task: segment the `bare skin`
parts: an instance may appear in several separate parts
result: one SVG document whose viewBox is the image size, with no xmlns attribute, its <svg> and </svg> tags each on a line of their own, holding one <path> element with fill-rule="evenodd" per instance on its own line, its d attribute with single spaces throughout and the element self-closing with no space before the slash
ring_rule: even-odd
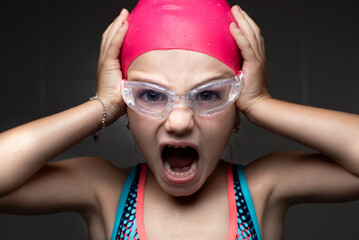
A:
<svg viewBox="0 0 359 240">
<path fill-rule="evenodd" d="M 187 108 L 176 108 L 163 122 L 154 122 L 127 108 L 127 112 L 133 134 L 149 165 L 144 202 L 144 224 L 148 239 L 226 239 L 229 227 L 229 210 L 227 192 L 225 164 L 217 158 L 205 157 L 202 179 L 184 189 L 169 185 L 163 181 L 156 167 L 156 156 L 140 141 L 144 136 L 160 141 L 167 138 L 184 139 L 197 142 L 207 153 L 215 146 L 210 137 L 218 135 L 216 131 L 228 133 L 234 128 L 236 108 L 243 113 L 252 123 L 317 150 L 320 153 L 288 152 L 274 153 L 255 160 L 244 169 L 254 203 L 263 240 L 282 240 L 284 215 L 290 206 L 304 202 L 333 202 L 359 199 L 359 116 L 355 115 L 283 102 L 272 98 L 266 88 L 265 52 L 260 30 L 249 16 L 235 6 L 232 11 L 237 23 L 231 25 L 231 31 L 244 58 L 243 71 L 245 81 L 243 90 L 235 105 L 209 119 L 200 118 Z M 70 211 L 79 212 L 88 223 L 90 239 L 110 239 L 115 218 L 117 204 L 128 172 L 117 168 L 103 159 L 87 157 L 66 160 L 53 164 L 48 164 L 55 156 L 84 139 L 100 128 L 102 109 L 99 102 L 91 101 L 63 112 L 23 125 L 0 134 L 0 211 L 5 213 L 36 214 Z M 184 91 L 191 88 L 194 80 L 200 83 L 216 75 L 235 75 L 228 67 L 208 56 L 189 52 L 174 53 L 158 51 L 139 57 L 128 70 L 129 79 L 154 76 L 164 85 L 185 80 L 186 84 L 176 84 L 168 86 L 175 91 Z M 129 13 L 125 10 L 104 32 L 98 67 L 98 94 L 108 108 L 108 124 L 125 114 L 126 108 L 120 93 L 120 82 L 122 75 L 118 59 L 119 50 L 128 27 L 126 20 Z M 150 65 L 155 61 L 160 61 L 161 71 L 157 71 Z M 211 155 L 220 156 L 222 148 L 218 148 Z M 169 76 L 176 76 L 170 82 L 166 82 Z M 227 141 L 228 135 L 223 133 L 223 141 Z M 219 125 L 225 119 L 229 124 Z M 202 138 L 209 141 L 202 145 Z M 142 125 L 147 127 L 146 136 Z M 179 117 L 182 121 L 173 121 Z"/>
</svg>

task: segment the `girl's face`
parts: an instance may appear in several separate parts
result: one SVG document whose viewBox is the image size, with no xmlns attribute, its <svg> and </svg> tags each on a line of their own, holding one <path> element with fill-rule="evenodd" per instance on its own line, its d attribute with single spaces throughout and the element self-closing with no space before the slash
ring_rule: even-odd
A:
<svg viewBox="0 0 359 240">
<path fill-rule="evenodd" d="M 236 108 L 234 103 L 222 111 L 209 116 L 198 116 L 191 107 L 179 104 L 172 109 L 167 116 L 160 120 L 143 115 L 128 107 L 127 112 L 131 131 L 139 148 L 158 183 L 164 191 L 174 196 L 185 196 L 190 195 L 198 191 L 215 168 L 235 126 L 236 116 Z M 216 79 L 227 79 L 234 76 L 234 71 L 220 61 L 210 56 L 196 52 L 183 50 L 159 50 L 146 53 L 138 57 L 130 66 L 127 73 L 128 81 L 137 81 L 153 83 L 164 87 L 178 93 L 183 93 L 193 89 L 208 81 Z"/>
</svg>

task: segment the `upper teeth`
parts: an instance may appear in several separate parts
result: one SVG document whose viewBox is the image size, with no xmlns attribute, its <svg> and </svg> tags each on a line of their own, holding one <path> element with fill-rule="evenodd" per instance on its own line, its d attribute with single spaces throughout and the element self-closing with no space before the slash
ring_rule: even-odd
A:
<svg viewBox="0 0 359 240">
<path fill-rule="evenodd" d="M 169 148 L 176 148 L 174 149 L 181 148 L 188 148 L 185 146 L 178 146 L 168 145 Z"/>
</svg>

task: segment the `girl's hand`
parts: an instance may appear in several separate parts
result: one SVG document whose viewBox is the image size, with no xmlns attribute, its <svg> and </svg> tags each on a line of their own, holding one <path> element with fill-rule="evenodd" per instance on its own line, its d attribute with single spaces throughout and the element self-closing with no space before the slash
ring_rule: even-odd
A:
<svg viewBox="0 0 359 240">
<path fill-rule="evenodd" d="M 244 83 L 242 91 L 236 102 L 238 109 L 246 115 L 250 112 L 251 108 L 259 101 L 270 98 L 267 88 L 266 67 L 264 40 L 261 35 L 259 27 L 255 23 L 247 14 L 236 5 L 232 7 L 232 13 L 236 21 L 237 22 L 230 25 L 230 30 L 241 52 L 243 59 L 243 65 L 242 70 Z"/>
<path fill-rule="evenodd" d="M 119 56 L 120 56 L 120 50 L 126 33 L 128 28 L 128 23 L 126 20 L 129 14 L 127 10 L 123 9 L 120 14 L 105 31 L 102 36 L 102 40 L 101 45 L 97 71 L 97 93 L 99 97 L 105 104 L 107 112 L 107 118 L 106 122 L 111 123 L 124 114 L 126 107 L 121 95 L 121 85 L 122 75 Z"/>
</svg>

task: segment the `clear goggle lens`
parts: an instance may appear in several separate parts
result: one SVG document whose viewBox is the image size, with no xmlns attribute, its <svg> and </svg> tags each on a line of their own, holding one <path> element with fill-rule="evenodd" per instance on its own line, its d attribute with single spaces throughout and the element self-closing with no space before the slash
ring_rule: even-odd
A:
<svg viewBox="0 0 359 240">
<path fill-rule="evenodd" d="M 238 97 L 242 88 L 242 74 L 241 72 L 233 78 L 222 80 L 216 80 L 205 84 L 185 93 L 176 93 L 168 89 L 158 85 L 150 83 L 134 81 L 122 80 L 122 96 L 126 104 L 133 109 L 142 114 L 160 119 L 168 115 L 169 112 L 177 105 L 189 105 L 199 116 L 208 116 L 214 114 L 223 110 L 235 101 Z"/>
</svg>

